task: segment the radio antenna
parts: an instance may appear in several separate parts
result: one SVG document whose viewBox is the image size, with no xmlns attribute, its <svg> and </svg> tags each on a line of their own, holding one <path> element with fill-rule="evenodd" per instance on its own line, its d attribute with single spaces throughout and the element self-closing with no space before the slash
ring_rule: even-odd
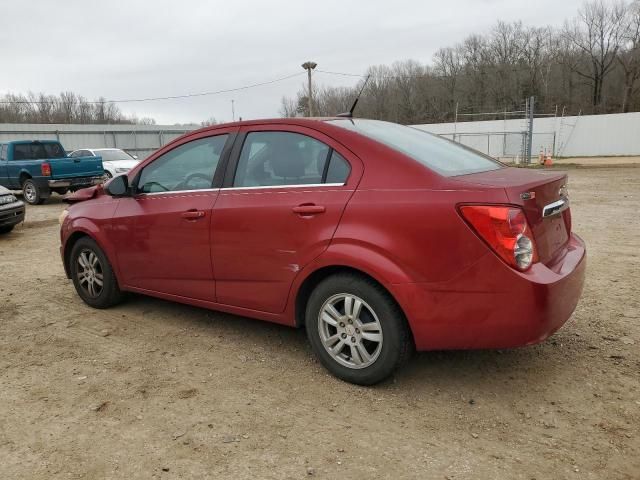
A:
<svg viewBox="0 0 640 480">
<path fill-rule="evenodd" d="M 356 107 L 358 103 L 360 97 L 369 80 L 371 75 L 367 75 L 367 76 L 364 82 L 349 111 L 347 112 L 341 113 L 336 116 L 338 117 L 353 118 L 353 114 Z"/>
</svg>

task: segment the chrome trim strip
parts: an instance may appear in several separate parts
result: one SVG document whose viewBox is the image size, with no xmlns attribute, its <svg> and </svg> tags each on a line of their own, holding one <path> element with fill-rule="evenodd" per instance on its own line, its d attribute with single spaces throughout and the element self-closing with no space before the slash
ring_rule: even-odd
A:
<svg viewBox="0 0 640 480">
<path fill-rule="evenodd" d="M 558 214 L 565 210 L 569 207 L 569 198 L 561 198 L 561 199 L 545 206 L 542 213 L 543 218 Z"/>
<path fill-rule="evenodd" d="M 218 188 L 212 188 L 208 189 L 202 189 L 184 190 L 160 192 L 156 192 L 138 193 L 134 196 L 137 197 L 156 196 L 160 195 L 181 194 L 186 193 L 209 192 L 215 192 L 221 190 Z"/>
<path fill-rule="evenodd" d="M 224 187 L 220 189 L 223 190 L 228 191 L 233 190 L 245 190 L 268 189 L 282 189 L 297 188 L 320 187 L 336 187 L 345 185 L 345 183 L 323 183 L 319 184 L 306 184 L 284 185 L 262 186 L 240 187 Z"/>
</svg>

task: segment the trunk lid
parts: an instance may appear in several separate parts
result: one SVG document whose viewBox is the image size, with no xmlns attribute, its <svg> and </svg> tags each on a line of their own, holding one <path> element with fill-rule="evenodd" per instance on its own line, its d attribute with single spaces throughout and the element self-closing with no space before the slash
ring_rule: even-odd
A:
<svg viewBox="0 0 640 480">
<path fill-rule="evenodd" d="M 563 172 L 541 171 L 510 167 L 501 169 L 456 177 L 455 180 L 478 186 L 504 189 L 509 203 L 522 207 L 532 230 L 540 262 L 547 264 L 553 261 L 555 257 L 561 253 L 568 242 L 571 231 L 571 218 L 567 193 L 567 174 Z"/>
</svg>

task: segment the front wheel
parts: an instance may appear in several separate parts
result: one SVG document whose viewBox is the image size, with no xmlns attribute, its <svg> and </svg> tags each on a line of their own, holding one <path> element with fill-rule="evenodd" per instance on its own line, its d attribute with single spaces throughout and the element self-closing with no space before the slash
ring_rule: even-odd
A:
<svg viewBox="0 0 640 480">
<path fill-rule="evenodd" d="M 42 196 L 42 192 L 36 183 L 31 178 L 27 178 L 24 182 L 22 186 L 24 200 L 29 204 L 33 205 L 37 205 L 42 204 L 45 200 Z"/>
<path fill-rule="evenodd" d="M 92 307 L 102 309 L 115 305 L 123 300 L 123 296 L 112 268 L 105 254 L 93 239 L 86 237 L 77 241 L 72 250 L 69 262 L 70 271 L 74 285 L 78 294 L 86 304 Z"/>
<path fill-rule="evenodd" d="M 0 234 L 5 234 L 9 233 L 14 229 L 14 225 L 9 225 L 11 226 L 0 226 Z"/>
<path fill-rule="evenodd" d="M 323 365 L 336 377 L 349 382 L 362 385 L 372 385 L 389 377 L 410 355 L 413 349 L 413 344 L 404 315 L 396 303 L 386 290 L 369 278 L 355 274 L 347 273 L 330 276 L 321 282 L 313 291 L 307 304 L 306 315 L 306 323 L 307 335 L 315 353 Z"/>
</svg>

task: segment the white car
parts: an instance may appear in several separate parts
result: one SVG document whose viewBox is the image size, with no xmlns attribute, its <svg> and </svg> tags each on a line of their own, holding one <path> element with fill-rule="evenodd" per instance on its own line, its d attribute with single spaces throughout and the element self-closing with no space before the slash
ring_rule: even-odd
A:
<svg viewBox="0 0 640 480">
<path fill-rule="evenodd" d="M 139 161 L 136 156 L 133 156 L 120 149 L 112 148 L 100 148 L 96 149 L 81 149 L 75 150 L 69 154 L 69 157 L 101 156 L 102 158 L 104 171 L 106 176 L 110 178 L 127 173 L 132 168 L 137 165 Z"/>
</svg>

